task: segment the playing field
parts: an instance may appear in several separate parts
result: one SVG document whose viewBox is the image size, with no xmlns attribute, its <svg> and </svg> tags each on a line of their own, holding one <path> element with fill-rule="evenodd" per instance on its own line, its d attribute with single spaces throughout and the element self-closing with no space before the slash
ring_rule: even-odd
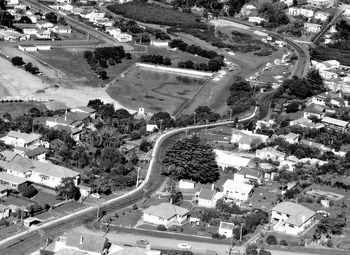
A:
<svg viewBox="0 0 350 255">
<path fill-rule="evenodd" d="M 174 114 L 178 108 L 187 102 L 203 84 L 206 80 L 203 78 L 197 78 L 176 74 L 135 67 L 124 77 L 117 80 L 115 84 L 109 88 L 108 87 L 107 93 L 113 98 L 123 105 L 131 109 L 137 109 L 140 107 L 144 107 L 146 111 L 153 112 L 165 111 Z"/>
</svg>

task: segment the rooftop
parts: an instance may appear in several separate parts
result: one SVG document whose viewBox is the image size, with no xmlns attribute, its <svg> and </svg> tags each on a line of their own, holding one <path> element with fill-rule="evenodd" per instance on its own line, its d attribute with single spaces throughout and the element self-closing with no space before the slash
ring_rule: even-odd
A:
<svg viewBox="0 0 350 255">
<path fill-rule="evenodd" d="M 43 147 L 39 147 L 32 150 L 28 150 L 30 151 L 25 152 L 25 155 L 29 158 L 30 158 L 46 153 L 46 149 Z"/>
<path fill-rule="evenodd" d="M 0 154 L 4 159 L 4 160 L 8 161 L 12 161 L 16 156 L 20 156 L 18 154 L 14 152 L 9 150 L 5 150 L 5 151 L 0 152 Z"/>
<path fill-rule="evenodd" d="M 229 190 L 234 191 L 239 191 L 246 194 L 249 194 L 254 187 L 253 185 L 248 184 L 237 181 L 231 179 L 227 179 L 225 183 L 224 182 L 223 187 Z"/>
<path fill-rule="evenodd" d="M 96 110 L 90 107 L 86 106 L 79 106 L 81 107 L 77 107 L 71 110 L 75 110 L 76 109 L 86 113 L 90 113 L 89 114 L 96 112 Z"/>
<path fill-rule="evenodd" d="M 22 199 L 11 196 L 10 196 L 6 198 L 5 197 L 3 204 L 6 205 L 12 205 L 20 207 L 27 207 L 34 204 L 34 202 L 30 202 Z"/>
<path fill-rule="evenodd" d="M 66 242 L 66 246 L 73 247 L 77 248 L 82 251 L 101 253 L 101 255 L 104 249 L 107 242 L 107 239 L 104 237 L 96 235 L 89 235 L 84 233 L 72 232 L 71 232 L 66 234 L 67 238 Z"/>
<path fill-rule="evenodd" d="M 310 219 L 310 218 L 316 214 L 315 212 L 299 204 L 286 201 L 288 202 L 282 202 L 273 207 L 271 210 L 274 211 L 278 212 L 282 214 L 286 214 L 289 215 L 288 219 L 285 221 L 288 223 L 296 226 L 300 226 Z"/>
<path fill-rule="evenodd" d="M 18 139 L 23 139 L 25 143 L 30 143 L 41 138 L 42 136 L 42 135 L 34 133 L 30 133 L 30 134 L 14 131 L 10 131 L 7 135 L 7 137 L 12 137 Z"/>
<path fill-rule="evenodd" d="M 325 110 L 325 108 L 320 105 L 314 104 L 313 103 L 309 105 L 304 109 L 304 112 L 312 113 L 317 114 L 322 114 Z"/>
<path fill-rule="evenodd" d="M 9 174 L 6 172 L 0 172 L 0 180 L 3 180 L 8 182 L 11 183 L 17 184 L 17 185 L 27 182 L 27 180 L 23 178 L 19 177 Z"/>
<path fill-rule="evenodd" d="M 349 125 L 349 122 L 333 118 L 329 117 L 324 117 L 323 119 L 322 117 L 322 122 L 333 125 L 338 126 L 345 128 Z"/>
<path fill-rule="evenodd" d="M 253 176 L 257 178 L 261 177 L 262 175 L 263 174 L 259 171 L 252 168 L 246 167 L 241 167 L 239 172 L 238 173 L 238 174 L 242 174 L 246 176 L 246 175 Z"/>
<path fill-rule="evenodd" d="M 183 216 L 189 212 L 188 210 L 179 206 L 174 205 L 169 203 L 161 203 L 161 204 L 149 207 L 143 211 L 144 213 L 148 214 L 164 219 L 169 219 L 177 215 Z"/>
<path fill-rule="evenodd" d="M 234 223 L 224 222 L 221 221 L 220 224 L 220 229 L 224 229 L 232 231 L 235 227 L 235 224 Z"/>
</svg>

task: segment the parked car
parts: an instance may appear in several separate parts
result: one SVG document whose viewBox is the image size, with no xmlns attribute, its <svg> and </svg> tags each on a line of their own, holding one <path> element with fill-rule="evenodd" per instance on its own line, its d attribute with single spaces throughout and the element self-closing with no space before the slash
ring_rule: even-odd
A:
<svg viewBox="0 0 350 255">
<path fill-rule="evenodd" d="M 137 242 L 136 242 L 139 247 L 144 247 L 145 248 L 148 244 L 149 246 L 149 244 L 148 240 L 144 239 L 140 239 L 142 240 L 137 240 Z"/>
<path fill-rule="evenodd" d="M 191 250 L 192 247 L 187 243 L 181 243 L 177 245 L 179 249 L 187 250 Z"/>
</svg>

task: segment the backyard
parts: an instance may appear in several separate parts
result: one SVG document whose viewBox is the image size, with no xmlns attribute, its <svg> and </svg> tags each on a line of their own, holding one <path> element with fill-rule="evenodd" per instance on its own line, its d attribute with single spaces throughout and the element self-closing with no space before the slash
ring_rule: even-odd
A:
<svg viewBox="0 0 350 255">
<path fill-rule="evenodd" d="M 113 85 L 109 87 L 107 91 L 109 95 L 120 103 L 132 109 L 137 109 L 140 107 L 144 107 L 147 112 L 155 112 L 164 111 L 173 114 L 180 107 L 202 86 L 205 81 L 203 78 L 195 78 L 176 74 L 157 71 L 135 67 L 124 76 L 117 80 Z"/>
</svg>

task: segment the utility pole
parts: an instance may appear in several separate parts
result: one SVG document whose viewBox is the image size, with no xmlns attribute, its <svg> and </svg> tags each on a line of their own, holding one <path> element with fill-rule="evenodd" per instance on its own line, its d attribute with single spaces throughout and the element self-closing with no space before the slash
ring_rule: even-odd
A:
<svg viewBox="0 0 350 255">
<path fill-rule="evenodd" d="M 140 167 L 138 167 L 137 170 L 137 176 L 136 185 L 136 189 L 138 187 L 139 179 Z"/>
<path fill-rule="evenodd" d="M 194 126 L 196 123 L 196 112 L 192 113 L 194 114 Z"/>
<path fill-rule="evenodd" d="M 98 205 L 97 212 L 96 219 L 98 222 L 100 208 L 100 205 Z"/>
</svg>

